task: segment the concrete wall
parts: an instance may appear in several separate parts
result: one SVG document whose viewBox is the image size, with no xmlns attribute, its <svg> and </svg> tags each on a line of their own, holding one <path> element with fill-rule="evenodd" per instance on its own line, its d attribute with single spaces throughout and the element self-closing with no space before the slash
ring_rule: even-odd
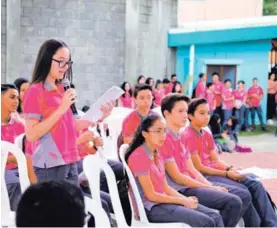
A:
<svg viewBox="0 0 277 228">
<path fill-rule="evenodd" d="M 6 17 L 6 0 L 1 0 L 1 83 L 4 83 L 6 80 L 6 26 L 7 22 Z"/>
<path fill-rule="evenodd" d="M 179 0 L 179 11 L 178 18 L 179 24 L 195 21 L 204 20 L 216 20 L 236 18 L 241 18 L 258 17 L 262 16 L 263 0 Z"/>
<path fill-rule="evenodd" d="M 89 105 L 107 89 L 113 85 L 119 85 L 124 79 L 133 83 L 139 74 L 156 78 L 163 78 L 175 71 L 175 52 L 167 47 L 167 29 L 177 26 L 177 0 L 59 0 L 8 0 L 7 20 L 5 22 L 5 13 L 2 13 L 2 75 L 3 81 L 12 82 L 19 77 L 24 77 L 30 79 L 39 48 L 46 39 L 55 38 L 64 40 L 70 46 L 73 62 L 73 81 L 76 85 L 79 99 L 78 106 Z M 10 37 L 7 47 L 7 57 L 5 53 L 5 37 Z M 7 58 L 14 61 L 8 61 L 7 71 L 4 63 Z M 4 12 L 6 2 L 2 0 L 2 11 Z M 8 34 L 4 32 L 6 23 L 9 27 Z"/>
<path fill-rule="evenodd" d="M 259 79 L 259 83 L 266 93 L 267 89 L 268 69 L 268 52 L 271 48 L 271 40 L 260 40 L 262 41 L 243 42 L 235 43 L 200 45 L 195 45 L 195 68 L 194 75 L 198 75 L 202 72 L 206 72 L 207 64 L 224 65 L 237 65 L 237 73 L 236 80 L 238 81 L 243 79 L 246 83 L 246 88 L 252 87 L 252 80 L 255 76 Z M 177 74 L 186 81 L 189 66 L 187 62 L 189 55 L 189 47 L 182 47 L 178 48 L 177 55 Z M 263 110 L 264 112 L 263 116 L 265 119 L 266 105 L 266 96 L 265 96 L 262 103 Z M 195 86 L 199 78 L 195 76 L 194 79 L 193 87 Z"/>
</svg>

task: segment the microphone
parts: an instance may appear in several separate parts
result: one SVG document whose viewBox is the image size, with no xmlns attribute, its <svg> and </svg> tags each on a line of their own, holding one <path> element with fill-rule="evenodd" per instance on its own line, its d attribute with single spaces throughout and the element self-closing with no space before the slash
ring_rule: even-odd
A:
<svg viewBox="0 0 277 228">
<path fill-rule="evenodd" d="M 62 83 L 63 86 L 65 91 L 71 88 L 70 85 L 70 83 L 68 79 L 64 78 L 61 83 Z M 72 112 L 74 116 L 77 116 L 78 114 L 78 112 L 75 106 L 75 104 L 73 104 L 69 107 L 71 107 Z"/>
</svg>

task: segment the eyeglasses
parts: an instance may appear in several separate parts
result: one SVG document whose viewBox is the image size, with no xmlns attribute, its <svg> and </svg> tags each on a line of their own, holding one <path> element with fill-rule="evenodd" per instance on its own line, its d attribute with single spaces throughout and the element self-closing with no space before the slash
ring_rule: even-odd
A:
<svg viewBox="0 0 277 228">
<path fill-rule="evenodd" d="M 63 68 L 67 65 L 69 69 L 72 65 L 73 63 L 73 61 L 65 61 L 61 60 L 60 62 L 60 60 L 52 59 L 54 61 L 58 63 L 60 68 Z"/>
<path fill-rule="evenodd" d="M 146 132 L 150 132 L 158 134 L 165 134 L 166 133 L 166 129 L 160 129 L 156 130 L 149 130 Z"/>
</svg>

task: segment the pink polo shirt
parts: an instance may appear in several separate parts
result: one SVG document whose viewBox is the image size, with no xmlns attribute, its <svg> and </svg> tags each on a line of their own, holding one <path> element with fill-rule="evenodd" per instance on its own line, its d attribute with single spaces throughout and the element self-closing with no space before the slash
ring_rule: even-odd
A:
<svg viewBox="0 0 277 228">
<path fill-rule="evenodd" d="M 249 87 L 248 94 L 249 97 L 253 95 L 257 95 L 260 96 L 264 94 L 264 93 L 263 89 L 259 86 L 255 87 L 253 85 L 250 89 Z M 252 107 L 258 107 L 262 104 L 260 104 L 260 99 L 257 98 L 257 97 L 253 97 L 249 99 L 249 106 Z"/>
<path fill-rule="evenodd" d="M 133 137 L 135 134 L 137 130 L 137 129 L 142 121 L 144 117 L 139 114 L 137 110 L 135 110 L 132 112 L 127 116 L 125 118 L 123 121 L 122 128 L 122 137 Z M 149 114 L 152 114 L 159 115 L 157 114 L 151 110 L 150 110 Z"/>
<path fill-rule="evenodd" d="M 128 165 L 134 176 L 136 180 L 139 191 L 142 198 L 143 203 L 146 209 L 151 210 L 152 207 L 157 204 L 157 203 L 149 201 L 146 197 L 140 184 L 137 178 L 141 175 L 146 175 L 148 174 L 150 178 L 155 191 L 162 194 L 166 194 L 163 190 L 164 180 L 165 182 L 165 176 L 164 163 L 162 158 L 157 151 L 156 162 L 150 150 L 146 145 L 147 144 L 143 144 L 143 145 L 134 150 L 132 154 L 130 156 L 128 160 Z"/>
<path fill-rule="evenodd" d="M 201 80 L 197 83 L 195 92 L 196 98 L 205 98 L 206 90 L 206 81 L 203 81 Z"/>
<path fill-rule="evenodd" d="M 162 147 L 158 148 L 163 158 L 165 164 L 172 162 L 175 162 L 177 166 L 179 169 L 179 171 L 185 175 L 192 177 L 190 178 L 195 178 L 192 173 L 190 173 L 186 165 L 187 160 L 191 157 L 189 152 L 188 152 L 184 143 L 181 139 L 181 138 L 180 134 L 177 134 L 173 132 L 169 129 L 167 129 L 166 138 L 164 143 Z M 170 186 L 177 190 L 179 190 L 185 186 L 175 183 L 168 175 L 167 179 Z"/>
<path fill-rule="evenodd" d="M 58 120 L 51 130 L 39 139 L 39 145 L 33 154 L 33 166 L 41 168 L 49 168 L 74 163 L 78 161 L 78 153 L 76 141 L 76 121 L 70 108 L 69 108 L 67 112 Z M 46 81 L 44 84 L 40 83 L 36 83 L 30 86 L 30 87 L 24 96 L 24 111 L 25 119 L 35 119 L 41 121 L 49 117 L 60 105 L 64 92 L 63 86 L 59 85 L 57 91 L 49 85 Z"/>
<path fill-rule="evenodd" d="M 162 90 L 154 90 L 153 93 L 154 99 L 155 97 L 154 102 L 155 106 L 161 106 L 161 102 L 164 96 L 165 96 L 165 92 L 164 89 L 160 89 Z"/>
<path fill-rule="evenodd" d="M 216 107 L 219 107 L 221 104 L 222 99 L 221 96 L 222 91 L 223 87 L 224 87 L 222 82 L 220 81 L 212 83 L 214 84 L 214 91 L 216 102 Z"/>
<path fill-rule="evenodd" d="M 237 89 L 233 91 L 233 93 L 235 100 L 245 101 L 244 100 L 246 99 L 247 95 L 247 91 L 243 89 L 244 90 L 242 90 Z"/>
<path fill-rule="evenodd" d="M 201 133 L 197 132 L 192 126 L 189 126 L 182 132 L 181 137 L 183 142 L 186 146 L 187 149 L 191 155 L 198 154 L 199 157 L 203 165 L 215 168 L 217 168 L 217 166 L 211 159 L 211 157 L 210 152 L 214 150 L 216 146 L 215 145 L 212 135 L 207 131 L 203 129 L 202 128 Z"/>
<path fill-rule="evenodd" d="M 127 93 L 126 91 L 125 96 L 126 97 L 121 96 L 120 98 L 121 104 L 122 102 L 123 107 L 128 108 L 133 108 L 133 98 L 128 91 Z"/>
<path fill-rule="evenodd" d="M 234 100 L 230 100 L 226 101 L 223 99 L 227 99 L 234 98 L 233 95 L 233 90 L 230 88 L 228 89 L 224 87 L 222 90 L 222 109 L 227 110 L 232 110 L 232 109 L 234 106 Z"/>
<path fill-rule="evenodd" d="M 212 112 L 214 111 L 216 107 L 215 106 L 215 97 L 214 93 L 208 90 L 207 89 L 205 96 L 206 100 L 207 99 L 209 106 L 210 111 Z"/>
</svg>

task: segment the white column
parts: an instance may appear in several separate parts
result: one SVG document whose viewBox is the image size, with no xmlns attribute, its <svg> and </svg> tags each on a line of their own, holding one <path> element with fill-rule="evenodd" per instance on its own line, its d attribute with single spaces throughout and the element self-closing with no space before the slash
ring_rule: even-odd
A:
<svg viewBox="0 0 277 228">
<path fill-rule="evenodd" d="M 190 45 L 190 49 L 189 64 L 189 72 L 187 80 L 190 80 L 190 84 L 188 94 L 190 96 L 192 95 L 193 89 L 194 73 L 195 56 L 195 45 Z"/>
</svg>

